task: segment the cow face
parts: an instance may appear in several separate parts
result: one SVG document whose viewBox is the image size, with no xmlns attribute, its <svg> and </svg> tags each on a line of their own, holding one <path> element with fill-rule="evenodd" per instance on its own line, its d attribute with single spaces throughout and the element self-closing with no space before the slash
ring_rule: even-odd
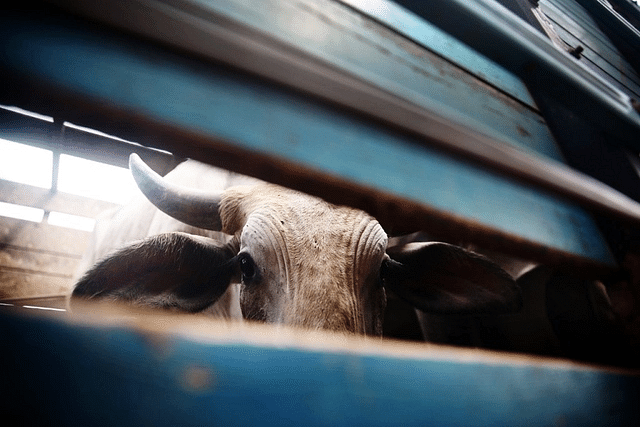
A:
<svg viewBox="0 0 640 427">
<path fill-rule="evenodd" d="M 113 299 L 186 311 L 200 311 L 216 303 L 232 282 L 241 282 L 240 302 L 244 318 L 312 328 L 380 335 L 385 302 L 385 286 L 420 309 L 442 313 L 453 312 L 506 311 L 519 307 L 520 301 L 519 290 L 509 275 L 488 260 L 454 246 L 438 243 L 426 243 L 398 248 L 387 248 L 387 235 L 376 220 L 362 211 L 332 205 L 317 198 L 277 186 L 263 183 L 251 186 L 231 188 L 218 195 L 192 191 L 169 184 L 132 156 L 131 168 L 140 188 L 153 204 L 169 215 L 192 226 L 218 230 L 234 237 L 227 243 L 181 233 L 169 233 L 151 237 L 123 248 L 100 262 L 85 274 L 74 289 L 73 298 Z"/>
<path fill-rule="evenodd" d="M 234 189 L 224 194 L 220 209 L 222 220 L 228 232 L 235 229 L 239 244 L 238 261 L 242 282 L 240 303 L 245 318 L 323 329 L 342 330 L 364 333 L 379 333 L 385 297 L 379 274 L 381 264 L 385 255 L 387 237 L 377 221 L 361 211 L 333 206 L 321 200 L 277 186 L 265 184 L 257 186 Z"/>
</svg>

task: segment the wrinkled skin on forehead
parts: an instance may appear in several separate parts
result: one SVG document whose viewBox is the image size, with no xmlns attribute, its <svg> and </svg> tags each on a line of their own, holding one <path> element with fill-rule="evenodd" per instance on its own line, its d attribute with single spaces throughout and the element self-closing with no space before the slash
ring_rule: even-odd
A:
<svg viewBox="0 0 640 427">
<path fill-rule="evenodd" d="M 272 185 L 263 185 L 230 189 L 223 198 L 220 211 L 224 230 L 237 229 L 236 235 L 240 243 L 239 258 L 248 256 L 254 270 L 251 278 L 243 274 L 240 303 L 245 318 L 302 326 L 312 328 L 355 332 L 379 335 L 386 300 L 379 273 L 387 244 L 387 236 L 377 221 L 362 211 L 331 205 L 319 199 Z"/>
</svg>

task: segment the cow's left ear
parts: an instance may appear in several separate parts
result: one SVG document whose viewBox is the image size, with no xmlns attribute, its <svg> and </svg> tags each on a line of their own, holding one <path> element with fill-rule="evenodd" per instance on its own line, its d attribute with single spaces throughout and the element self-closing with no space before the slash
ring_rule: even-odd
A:
<svg viewBox="0 0 640 427">
<path fill-rule="evenodd" d="M 456 246 L 443 243 L 429 242 L 427 243 L 411 243 L 398 248 L 391 248 L 387 250 L 388 257 L 382 262 L 381 271 L 382 284 L 421 311 L 436 313 L 502 313 L 518 311 L 522 304 L 522 299 L 520 289 L 508 273 L 496 264 L 484 257 Z"/>
<path fill-rule="evenodd" d="M 131 244 L 115 252 L 97 263 L 79 280 L 74 289 L 70 301 L 72 310 L 74 301 L 83 300 L 121 301 L 141 306 L 175 309 L 188 312 L 197 312 L 205 309 L 217 301 L 226 291 L 233 278 L 239 273 L 235 256 L 239 247 L 235 239 L 226 244 L 221 244 L 209 238 L 182 233 L 174 232 L 154 236 Z"/>
</svg>

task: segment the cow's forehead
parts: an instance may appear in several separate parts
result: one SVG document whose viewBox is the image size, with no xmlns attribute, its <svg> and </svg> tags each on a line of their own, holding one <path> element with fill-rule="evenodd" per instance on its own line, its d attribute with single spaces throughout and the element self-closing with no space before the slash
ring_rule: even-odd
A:
<svg viewBox="0 0 640 427">
<path fill-rule="evenodd" d="M 309 209 L 277 209 L 272 206 L 268 206 L 249 213 L 240 234 L 241 242 L 249 242 L 252 238 L 267 239 L 272 242 L 281 241 L 291 250 L 298 251 L 306 250 L 319 254 L 323 251 L 337 252 L 347 256 L 351 253 L 359 252 L 367 245 L 383 246 L 382 250 L 386 249 L 387 237 L 379 223 L 373 218 L 361 211 L 340 208 L 319 210 Z"/>
<path fill-rule="evenodd" d="M 276 264 L 287 264 L 289 270 L 302 260 L 307 267 L 312 268 L 314 264 L 340 270 L 335 272 L 338 276 L 345 275 L 356 279 L 370 267 L 376 269 L 386 249 L 387 239 L 386 233 L 374 218 L 360 210 L 332 205 L 318 198 L 280 187 L 268 184 L 259 186 L 239 188 L 225 194 L 221 210 L 225 227 L 239 236 L 242 250 L 246 250 L 258 257 L 271 256 Z"/>
<path fill-rule="evenodd" d="M 291 239 L 311 239 L 318 238 L 338 240 L 359 232 L 362 228 L 375 227 L 381 235 L 385 233 L 374 218 L 362 211 L 352 208 L 336 206 L 326 202 L 319 198 L 271 184 L 261 184 L 252 186 L 231 188 L 224 193 L 220 207 L 221 217 L 224 231 L 230 234 L 238 234 L 242 232 L 242 227 L 248 223 L 250 218 L 260 218 L 260 222 L 269 227 L 275 227 L 283 232 Z"/>
</svg>

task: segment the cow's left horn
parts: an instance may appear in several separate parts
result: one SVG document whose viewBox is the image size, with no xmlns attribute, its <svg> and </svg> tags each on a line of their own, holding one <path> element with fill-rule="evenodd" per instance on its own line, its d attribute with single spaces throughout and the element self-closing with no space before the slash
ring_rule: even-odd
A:
<svg viewBox="0 0 640 427">
<path fill-rule="evenodd" d="M 220 231 L 222 227 L 219 213 L 220 195 L 187 188 L 170 183 L 155 172 L 136 154 L 131 154 L 129 161 L 130 170 L 139 188 L 152 204 L 165 213 L 178 220 L 190 225 L 210 230 Z"/>
</svg>

